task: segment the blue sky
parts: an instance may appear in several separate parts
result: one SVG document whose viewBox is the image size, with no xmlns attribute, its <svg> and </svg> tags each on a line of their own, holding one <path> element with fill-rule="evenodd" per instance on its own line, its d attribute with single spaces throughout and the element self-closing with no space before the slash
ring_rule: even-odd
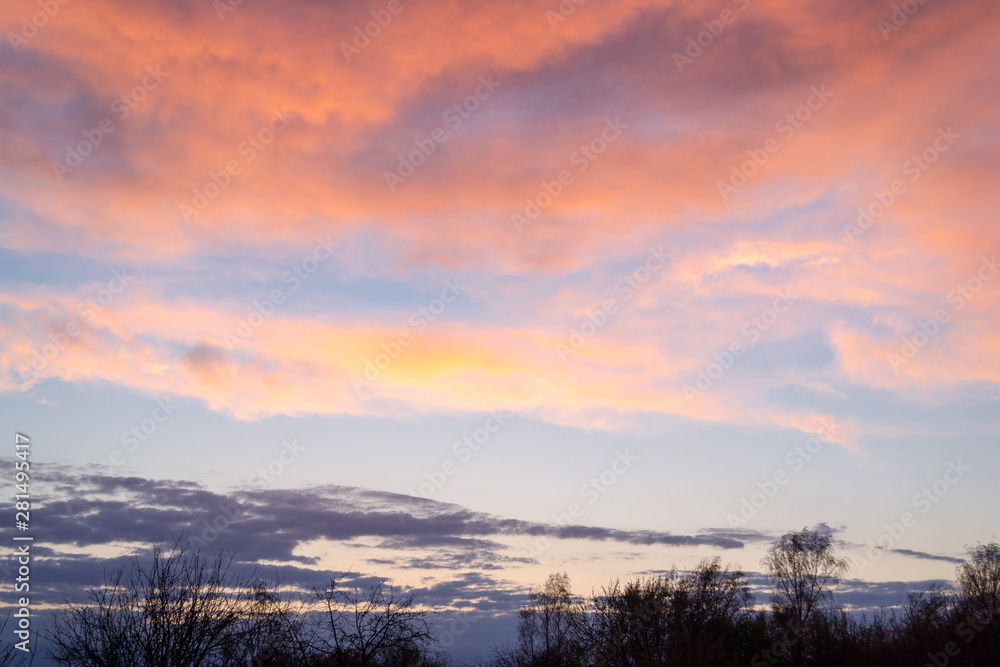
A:
<svg viewBox="0 0 1000 667">
<path fill-rule="evenodd" d="M 924 6 L 895 32 L 878 29 L 893 9 L 885 3 L 665 2 L 588 3 L 554 24 L 549 1 L 409 3 L 371 44 L 347 59 L 338 45 L 371 18 L 361 5 L 245 3 L 223 16 L 194 1 L 132 5 L 111 1 L 66 7 L 29 37 L 21 34 L 31 3 L 0 11 L 7 42 L 0 57 L 0 422 L 32 438 L 40 551 L 37 562 L 45 604 L 83 592 L 102 567 L 180 531 L 198 535 L 228 501 L 248 508 L 210 546 L 246 550 L 245 560 L 287 567 L 304 588 L 331 570 L 392 579 L 446 614 L 469 613 L 478 619 L 457 656 L 477 655 L 486 641 L 510 638 L 512 612 L 549 573 L 566 570 L 581 594 L 613 578 L 687 567 L 714 553 L 754 574 L 767 547 L 788 529 L 832 530 L 854 564 L 839 601 L 854 609 L 889 603 L 932 580 L 950 580 L 967 546 L 996 537 L 1000 355 L 997 249 L 997 12 L 972 0 Z M 736 6 L 737 20 L 705 38 L 705 22 Z M 465 106 L 460 127 L 448 125 L 456 104 Z M 709 44 L 680 60 L 694 37 Z M 113 112 L 124 96 L 132 102 L 127 117 Z"/>
</svg>

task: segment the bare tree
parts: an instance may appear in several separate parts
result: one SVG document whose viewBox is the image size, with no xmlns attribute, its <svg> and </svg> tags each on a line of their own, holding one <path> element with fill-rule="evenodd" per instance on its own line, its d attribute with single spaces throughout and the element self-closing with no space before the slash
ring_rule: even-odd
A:
<svg viewBox="0 0 1000 667">
<path fill-rule="evenodd" d="M 962 617 L 961 623 L 967 634 L 963 639 L 968 642 L 976 641 L 976 649 L 983 658 L 1000 655 L 1000 544 L 995 539 L 986 544 L 979 544 L 969 549 L 969 559 L 957 566 L 957 582 L 961 593 L 959 605 Z"/>
<path fill-rule="evenodd" d="M 519 651 L 523 660 L 530 664 L 557 667 L 579 664 L 583 654 L 583 643 L 582 628 L 585 606 L 572 595 L 569 576 L 564 572 L 550 575 L 541 589 L 529 592 L 529 604 L 520 610 L 518 627 Z"/>
<path fill-rule="evenodd" d="M 551 574 L 541 589 L 529 593 L 530 605 L 519 611 L 519 637 L 521 645 L 533 659 L 533 664 L 561 667 L 579 664 L 582 659 L 582 627 L 585 606 L 572 595 L 569 576 L 564 572 Z"/>
<path fill-rule="evenodd" d="M 694 571 L 676 578 L 671 598 L 676 634 L 686 639 L 684 650 L 687 655 L 686 664 L 702 665 L 703 643 L 714 643 L 745 614 L 752 604 L 753 600 L 745 575 L 741 570 L 722 567 L 720 557 L 716 556 L 710 559 L 703 559 Z"/>
<path fill-rule="evenodd" d="M 0 667 L 24 667 L 33 663 L 34 653 L 29 654 L 19 649 L 12 643 L 4 641 L 0 648 Z M 7 625 L 11 618 L 11 614 L 9 611 L 7 616 L 0 626 L 0 636 L 7 637 Z"/>
<path fill-rule="evenodd" d="M 314 590 L 314 600 L 318 602 L 321 609 L 314 627 L 312 646 L 317 653 L 332 660 L 332 664 L 342 667 L 361 667 L 418 664 L 424 661 L 434 638 L 425 612 L 414 608 L 414 594 L 398 597 L 393 588 L 383 580 L 373 585 L 365 592 L 358 588 L 344 589 L 336 578 L 330 578 L 324 588 Z"/>
<path fill-rule="evenodd" d="M 955 596 L 935 581 L 928 591 L 918 591 L 909 593 L 902 610 L 894 619 L 898 649 L 908 662 L 917 663 L 921 657 L 926 657 L 927 647 L 944 645 L 950 638 L 954 620 L 952 616 Z"/>
<path fill-rule="evenodd" d="M 89 603 L 66 602 L 66 607 L 56 614 L 49 639 L 51 657 L 59 664 L 90 667 L 204 667 L 224 664 L 236 646 L 246 639 L 235 631 L 251 610 L 250 598 L 243 583 L 231 570 L 233 556 L 221 553 L 211 561 L 196 550 L 192 551 L 178 538 L 168 552 L 159 542 L 152 547 L 152 561 L 147 567 L 137 558 L 107 576 L 103 585 L 89 589 Z"/>
<path fill-rule="evenodd" d="M 802 636 L 824 601 L 832 598 L 832 588 L 839 583 L 839 579 L 848 570 L 849 560 L 835 556 L 834 551 L 835 542 L 831 533 L 804 529 L 800 531 L 787 533 L 772 546 L 762 560 L 762 565 L 771 578 L 773 592 L 772 607 L 777 621 L 784 627 L 786 634 L 786 643 L 790 645 L 793 664 L 798 666 L 802 660 Z"/>
<path fill-rule="evenodd" d="M 297 667 L 310 665 L 312 657 L 310 650 L 305 619 L 307 601 L 299 594 L 290 595 L 281 591 L 281 580 L 276 576 L 273 582 L 265 579 L 259 579 L 247 590 L 248 604 L 247 612 L 229 631 L 235 640 L 225 643 L 223 664 L 227 667 Z"/>
<path fill-rule="evenodd" d="M 902 611 L 902 622 L 917 635 L 924 634 L 927 629 L 939 630 L 947 626 L 949 613 L 952 602 L 952 595 L 939 583 L 933 582 L 928 590 L 908 593 L 906 604 Z"/>
<path fill-rule="evenodd" d="M 632 667 L 636 665 L 657 665 L 668 664 L 670 653 L 669 640 L 674 620 L 670 599 L 673 591 L 672 576 L 632 580 L 623 584 L 618 579 L 603 587 L 600 593 L 592 597 L 587 628 L 588 648 L 599 664 L 611 667 Z"/>
<path fill-rule="evenodd" d="M 975 612 L 980 613 L 989 624 L 1000 624 L 1000 543 L 994 540 L 986 544 L 981 544 L 969 549 L 969 559 L 957 566 L 957 582 L 963 594 L 965 603 Z"/>
</svg>

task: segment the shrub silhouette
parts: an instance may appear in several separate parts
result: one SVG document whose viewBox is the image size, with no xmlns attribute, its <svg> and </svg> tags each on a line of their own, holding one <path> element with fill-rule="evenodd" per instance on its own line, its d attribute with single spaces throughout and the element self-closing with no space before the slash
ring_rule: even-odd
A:
<svg viewBox="0 0 1000 667">
<path fill-rule="evenodd" d="M 515 645 L 494 648 L 494 657 L 479 667 L 658 667 L 871 666 L 1000 667 L 1000 545 L 995 541 L 969 548 L 969 558 L 957 566 L 955 589 L 934 585 L 928 591 L 912 592 L 898 607 L 865 615 L 850 614 L 834 605 L 833 588 L 846 571 L 847 563 L 835 555 L 832 535 L 804 529 L 783 535 L 762 560 L 774 590 L 769 609 L 754 600 L 745 573 L 715 557 L 703 560 L 693 571 L 609 582 L 587 599 L 573 594 L 567 573 L 553 573 L 518 612 L 518 636 Z M 150 562 L 135 558 L 89 590 L 87 603 L 69 601 L 57 614 L 46 637 L 50 655 L 58 664 L 88 667 L 436 667 L 449 664 L 447 657 L 433 652 L 435 638 L 428 612 L 418 608 L 413 594 L 400 594 L 383 579 L 365 589 L 345 587 L 346 574 L 310 591 L 290 591 L 277 579 L 237 577 L 233 555 L 222 552 L 211 559 L 177 541 L 169 549 L 154 543 Z M 22 656 L 0 652 L 0 667 L 23 664 Z"/>
</svg>

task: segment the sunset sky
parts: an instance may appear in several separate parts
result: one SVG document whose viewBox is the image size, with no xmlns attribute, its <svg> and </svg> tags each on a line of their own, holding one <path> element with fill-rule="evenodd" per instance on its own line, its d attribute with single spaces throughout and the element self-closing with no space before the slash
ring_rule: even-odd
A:
<svg viewBox="0 0 1000 667">
<path fill-rule="evenodd" d="M 392 578 L 429 606 L 478 619 L 454 646 L 459 658 L 485 655 L 487 643 L 512 639 L 510 612 L 548 573 L 565 570 L 581 594 L 612 578 L 692 566 L 713 552 L 753 574 L 772 540 L 803 525 L 832 530 L 855 565 L 838 599 L 845 607 L 890 604 L 931 580 L 950 580 L 966 546 L 998 536 L 1000 403 L 1000 10 L 988 2 L 787 1 L 377 0 L 358 2 L 1 0 L 0 70 L 0 415 L 10 441 L 16 430 L 32 437 L 37 582 L 52 603 L 100 580 L 102 566 L 171 534 L 200 535 L 236 502 L 237 516 L 207 542 L 248 562 L 285 565 L 303 587 L 332 570 Z"/>
</svg>

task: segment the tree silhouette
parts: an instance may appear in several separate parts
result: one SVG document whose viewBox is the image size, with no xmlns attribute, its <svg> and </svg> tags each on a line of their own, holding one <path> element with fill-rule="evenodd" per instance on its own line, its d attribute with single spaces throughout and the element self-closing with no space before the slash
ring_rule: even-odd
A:
<svg viewBox="0 0 1000 667">
<path fill-rule="evenodd" d="M 323 588 L 314 590 L 313 598 L 322 607 L 315 624 L 311 644 L 315 652 L 327 661 L 323 663 L 345 667 L 359 667 L 424 664 L 429 661 L 428 651 L 434 639 L 427 617 L 427 612 L 414 609 L 414 594 L 398 597 L 392 587 L 382 580 L 365 591 L 358 588 L 344 589 L 336 578 L 331 577 Z"/>
<path fill-rule="evenodd" d="M 641 578 L 622 584 L 619 579 L 603 587 L 600 594 L 593 596 L 589 612 L 590 620 L 587 634 L 589 651 L 598 658 L 598 664 L 614 667 L 666 664 L 670 653 L 669 642 L 673 624 L 671 601 L 672 586 L 669 577 Z"/>
<path fill-rule="evenodd" d="M 30 661 L 28 653 L 19 649 L 12 643 L 4 641 L 0 648 L 0 667 L 23 667 L 33 661 L 34 653 L 30 653 Z M 9 612 L 0 627 L 0 636 L 7 637 L 7 625 L 11 618 L 11 613 Z"/>
<path fill-rule="evenodd" d="M 957 567 L 957 591 L 933 584 L 928 591 L 910 593 L 898 607 L 873 611 L 871 617 L 825 607 L 848 562 L 835 555 L 832 535 L 805 529 L 782 536 L 761 560 L 774 588 L 770 611 L 756 610 L 745 573 L 716 557 L 702 560 L 695 569 L 608 583 L 586 600 L 573 595 L 567 573 L 552 573 L 518 613 L 518 641 L 514 647 L 495 649 L 494 660 L 481 667 L 743 667 L 780 666 L 839 667 L 843 665 L 890 667 L 929 664 L 952 667 L 1000 667 L 1000 544 L 995 541 L 969 548 L 969 558 Z M 103 584 L 89 588 L 86 603 L 67 602 L 44 635 L 56 664 L 106 667 L 441 667 L 448 658 L 432 652 L 434 639 L 428 612 L 417 607 L 414 594 L 400 594 L 383 579 L 365 588 L 344 586 L 345 576 L 329 578 L 321 588 L 284 587 L 278 577 L 241 579 L 234 573 L 234 556 L 221 552 L 212 560 L 178 540 L 170 549 L 154 543 L 149 563 L 135 558 L 106 575 Z M 24 667 L 26 657 L 8 647 L 0 650 L 0 667 Z"/>
<path fill-rule="evenodd" d="M 703 644 L 707 638 L 722 638 L 752 604 L 753 599 L 744 573 L 739 570 L 723 569 L 719 556 L 701 561 L 695 570 L 677 578 L 671 599 L 676 625 L 675 632 L 678 637 L 684 637 L 687 641 L 679 642 L 678 650 L 686 655 L 685 664 L 702 665 Z"/>
<path fill-rule="evenodd" d="M 56 614 L 48 641 L 50 656 L 59 664 L 89 667 L 198 667 L 227 664 L 246 639 L 237 629 L 241 620 L 251 615 L 251 600 L 242 581 L 231 570 L 233 556 L 222 553 L 210 560 L 178 539 L 168 551 L 159 542 L 152 547 L 152 562 L 147 567 L 137 558 L 106 576 L 104 584 L 88 589 L 89 604 L 67 601 L 65 609 Z"/>
<path fill-rule="evenodd" d="M 969 641 L 976 641 L 978 649 L 990 655 L 1000 655 L 1000 544 L 995 540 L 985 544 L 979 544 L 969 549 L 969 559 L 958 565 L 956 579 L 961 593 L 960 608 L 963 618 L 963 622 L 973 635 L 969 636 Z"/>
<path fill-rule="evenodd" d="M 529 594 L 529 604 L 518 611 L 518 644 L 516 649 L 500 649 L 495 651 L 498 664 L 508 667 L 568 667 L 580 664 L 584 653 L 584 605 L 573 596 L 569 576 L 565 572 L 550 574 L 541 590 L 532 590 Z"/>
<path fill-rule="evenodd" d="M 969 550 L 970 560 L 961 563 L 957 568 L 957 582 L 965 598 L 966 603 L 971 609 L 984 615 L 984 620 L 992 624 L 1000 623 L 1000 543 L 992 540 L 990 543 L 977 545 Z"/>
<path fill-rule="evenodd" d="M 824 601 L 832 597 L 832 588 L 839 583 L 839 578 L 849 569 L 849 561 L 834 556 L 834 540 L 832 534 L 804 528 L 800 531 L 785 534 L 769 550 L 761 562 L 771 579 L 773 592 L 772 607 L 776 621 L 784 628 L 786 644 L 791 649 L 792 665 L 802 665 L 803 639 L 808 630 L 808 625 L 814 618 Z"/>
</svg>

